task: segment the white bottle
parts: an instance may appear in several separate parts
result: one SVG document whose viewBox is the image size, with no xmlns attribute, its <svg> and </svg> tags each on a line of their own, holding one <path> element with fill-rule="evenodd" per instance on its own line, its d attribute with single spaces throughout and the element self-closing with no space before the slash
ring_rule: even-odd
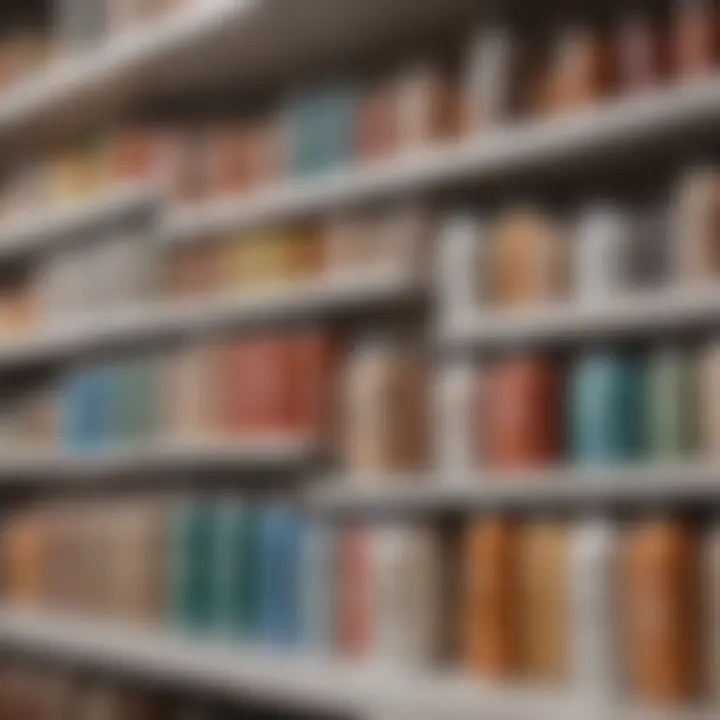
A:
<svg viewBox="0 0 720 720">
<path fill-rule="evenodd" d="M 614 297 L 626 288 L 629 271 L 629 225 L 627 219 L 620 210 L 610 205 L 594 204 L 586 207 L 577 223 L 575 277 L 576 297 L 589 302 L 605 301 Z"/>
<path fill-rule="evenodd" d="M 573 530 L 571 573 L 572 653 L 571 662 L 574 688 L 580 697 L 585 698 L 612 700 L 617 691 L 619 674 L 616 635 L 618 631 L 618 614 L 616 605 L 615 568 L 617 545 L 617 532 L 610 522 L 600 519 L 590 519 L 579 523 Z"/>
<path fill-rule="evenodd" d="M 456 214 L 448 217 L 442 222 L 438 240 L 437 283 L 440 322 L 449 325 L 473 312 L 482 301 L 483 296 L 484 248 L 482 224 L 477 217 L 470 214 Z"/>
<path fill-rule="evenodd" d="M 468 99 L 468 129 L 472 132 L 480 131 L 503 120 L 511 111 L 513 84 L 515 75 L 517 46 L 514 37 L 507 27 L 495 24 L 484 28 L 471 42 L 469 48 L 465 76 L 466 95 Z"/>
<path fill-rule="evenodd" d="M 382 526 L 373 531 L 373 556 L 375 620 L 373 658 L 377 664 L 394 667 L 421 666 L 431 662 L 438 648 L 440 612 L 440 549 L 439 536 L 430 527 Z"/>
<path fill-rule="evenodd" d="M 481 410 L 478 406 L 481 401 L 481 376 L 479 368 L 474 368 L 470 360 L 446 364 L 439 370 L 436 385 L 436 411 L 433 415 L 436 419 L 435 437 L 436 441 L 436 464 L 443 483 L 455 484 L 469 478 L 481 454 L 479 430 L 477 420 Z"/>
</svg>

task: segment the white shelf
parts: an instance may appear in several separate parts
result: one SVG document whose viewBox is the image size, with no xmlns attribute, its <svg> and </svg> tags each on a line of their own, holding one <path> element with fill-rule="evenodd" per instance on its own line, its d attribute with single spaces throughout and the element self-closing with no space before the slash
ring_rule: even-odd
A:
<svg viewBox="0 0 720 720">
<path fill-rule="evenodd" d="M 468 720 L 487 717 L 499 717 L 515 720 L 596 720 L 607 717 L 625 720 L 710 720 L 718 715 L 708 710 L 649 711 L 613 705 L 606 697 L 596 709 L 591 702 L 548 690 L 490 686 L 451 674 L 377 667 L 288 653 L 243 648 L 216 641 L 201 641 L 155 629 L 4 609 L 0 611 L 0 648 L 17 649 L 46 658 L 63 660 L 189 689 L 219 693 L 225 698 L 266 703 L 274 707 L 328 712 L 366 717 L 445 718 L 449 720 Z"/>
<path fill-rule="evenodd" d="M 623 294 L 599 304 L 573 300 L 525 309 L 507 310 L 468 311 L 463 317 L 451 318 L 440 331 L 441 341 L 449 345 L 491 348 L 514 344 L 549 344 L 586 339 L 592 340 L 634 337 L 661 332 L 682 331 L 709 326 L 720 321 L 720 285 L 716 283 L 705 287 L 680 287 Z"/>
<path fill-rule="evenodd" d="M 318 457 L 321 451 L 317 443 L 305 437 L 278 436 L 253 439 L 221 440 L 201 440 L 183 439 L 163 440 L 150 444 L 141 444 L 83 452 L 74 452 L 0 446 L 0 483 L 4 485 L 44 479 L 66 482 L 101 479 L 110 475 L 158 470 L 191 471 L 213 468 L 286 469 L 305 465 Z"/>
<path fill-rule="evenodd" d="M 65 322 L 0 345 L 0 369 L 11 369 L 25 364 L 55 361 L 76 354 L 115 345 L 200 332 L 216 328 L 261 325 L 291 319 L 327 319 L 350 313 L 364 311 L 411 302 L 423 298 L 426 286 L 416 274 L 392 271 L 373 271 L 315 278 L 236 295 L 132 304 L 127 308 Z"/>
<path fill-rule="evenodd" d="M 720 77 L 713 77 L 689 84 L 658 89 L 559 119 L 526 122 L 418 153 L 409 154 L 368 166 L 353 167 L 308 180 L 287 181 L 276 187 L 168 214 L 162 234 L 167 242 L 180 242 L 226 231 L 279 222 L 374 198 L 444 187 L 469 180 L 487 184 L 501 177 L 536 172 L 567 165 L 571 169 L 590 160 L 607 161 L 608 155 L 629 147 L 636 153 L 676 136 L 690 133 L 720 120 Z"/>
<path fill-rule="evenodd" d="M 307 497 L 309 506 L 317 512 L 363 512 L 382 511 L 405 512 L 464 511 L 502 508 L 533 509 L 541 507 L 574 506 L 597 508 L 604 504 L 631 503 L 695 503 L 720 500 L 720 460 L 655 463 L 639 463 L 635 465 L 595 468 L 560 468 L 541 470 L 458 473 L 454 472 L 379 476 L 366 478 L 332 477 L 316 484 Z"/>
<path fill-rule="evenodd" d="M 154 206 L 160 199 L 160 192 L 155 184 L 144 183 L 128 185 L 116 188 L 102 195 L 75 203 L 70 206 L 44 213 L 40 212 L 26 216 L 10 218 L 0 222 L 0 261 L 11 259 L 21 255 L 40 251 L 67 239 L 74 239 L 78 233 L 96 226 L 109 224 L 123 217 L 137 214 Z"/>
</svg>

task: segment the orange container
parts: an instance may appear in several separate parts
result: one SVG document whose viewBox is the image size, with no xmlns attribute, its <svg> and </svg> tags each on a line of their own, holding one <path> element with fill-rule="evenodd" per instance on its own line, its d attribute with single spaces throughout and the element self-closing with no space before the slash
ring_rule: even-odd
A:
<svg viewBox="0 0 720 720">
<path fill-rule="evenodd" d="M 631 692 L 641 700 L 653 702 L 674 702 L 691 699 L 696 695 L 700 685 L 699 670 L 699 548 L 695 532 L 691 526 L 667 520 L 645 522 L 629 532 L 624 553 L 624 590 L 626 654 L 629 673 L 628 681 Z"/>
<path fill-rule="evenodd" d="M 489 680 L 506 680 L 517 676 L 521 666 L 520 623 L 520 584 L 519 567 L 520 535 L 517 527 L 510 519 L 492 518 L 473 525 L 468 529 L 465 540 L 464 606 L 461 621 L 461 644 L 466 665 L 475 674 Z"/>
</svg>

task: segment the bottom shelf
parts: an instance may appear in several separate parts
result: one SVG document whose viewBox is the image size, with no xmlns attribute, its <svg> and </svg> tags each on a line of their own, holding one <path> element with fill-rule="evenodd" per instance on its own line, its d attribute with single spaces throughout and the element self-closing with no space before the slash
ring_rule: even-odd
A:
<svg viewBox="0 0 720 720">
<path fill-rule="evenodd" d="M 483 686 L 472 680 L 448 674 L 405 671 L 295 654 L 238 648 L 218 641 L 201 641 L 162 630 L 7 609 L 0 610 L 0 648 L 69 663 L 194 690 L 216 693 L 225 699 L 249 700 L 283 708 L 338 713 L 358 718 L 384 720 L 595 720 L 616 719 L 631 720 L 706 720 L 718 717 L 718 710 L 648 710 L 616 705 L 592 703 L 589 699 L 543 690 Z"/>
</svg>

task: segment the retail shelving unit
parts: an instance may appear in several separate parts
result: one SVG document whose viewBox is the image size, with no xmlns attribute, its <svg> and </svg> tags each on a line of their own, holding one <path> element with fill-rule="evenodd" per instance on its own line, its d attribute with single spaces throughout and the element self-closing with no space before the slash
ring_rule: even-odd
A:
<svg viewBox="0 0 720 720">
<path fill-rule="evenodd" d="M 127 627 L 5 610 L 0 613 L 0 646 L 89 664 L 240 698 L 347 714 L 369 720 L 503 718 L 661 718 L 687 720 L 715 717 L 713 713 L 686 711 L 657 714 L 625 707 L 591 706 L 545 692 L 481 687 L 475 682 L 423 671 L 400 673 L 386 668 L 364 668 L 321 659 L 243 650 Z M 576 167 L 579 161 L 605 163 L 622 147 L 650 153 L 659 139 L 691 137 L 720 121 L 720 78 L 713 77 L 682 86 L 655 90 L 635 99 L 622 100 L 557 121 L 533 121 L 371 167 L 356 167 L 313 180 L 292 182 L 237 199 L 158 214 L 157 240 L 169 245 L 227 230 L 242 230 L 270 220 L 288 220 L 398 194 L 443 190 L 470 181 L 481 187 L 516 176 Z M 326 20 L 291 44 L 283 0 L 199 2 L 200 9 L 162 23 L 22 85 L 0 108 L 0 148 L 39 134 L 49 119 L 62 118 L 75 127 L 86 124 L 176 81 L 178 61 L 186 67 L 203 58 L 187 81 L 218 69 L 232 50 L 247 65 L 247 81 L 286 72 L 296 57 L 317 45 L 319 55 L 329 50 L 325 39 L 332 37 L 336 47 L 372 28 L 388 32 L 461 12 L 468 3 L 437 0 L 334 0 L 293 0 L 295 13 L 327 13 Z M 621 503 L 705 501 L 720 499 L 720 466 L 701 463 L 559 470 L 492 475 L 445 471 L 357 487 L 344 478 L 329 478 L 306 493 L 309 509 L 320 513 L 382 511 L 405 513 L 504 507 L 527 508 L 552 505 L 593 507 Z M 430 281 L 404 272 L 346 277 L 330 277 L 253 295 L 134 305 L 106 316 L 79 319 L 0 346 L 0 370 L 60 360 L 82 352 L 169 335 L 185 335 L 212 327 L 266 324 L 296 318 L 334 317 L 368 309 L 393 307 L 427 297 Z M 708 325 L 720 321 L 720 292 L 711 288 L 629 296 L 600 306 L 554 305 L 518 313 L 465 314 L 441 319 L 434 340 L 443 347 L 476 351 L 516 344 L 562 344 L 585 336 L 615 338 Z M 129 448 L 99 452 L 88 457 L 0 451 L 0 485 L 34 482 L 39 477 L 62 483 L 114 474 L 157 469 L 252 468 L 297 468 L 321 454 L 319 448 L 300 439 L 286 438 L 249 445 L 210 443 Z M 39 253 L 73 231 L 158 205 L 162 190 L 144 187 L 124 188 L 89 205 L 20 222 L 0 230 L 0 263 L 28 252 Z M 277 46 L 277 57 L 263 51 Z"/>
</svg>

